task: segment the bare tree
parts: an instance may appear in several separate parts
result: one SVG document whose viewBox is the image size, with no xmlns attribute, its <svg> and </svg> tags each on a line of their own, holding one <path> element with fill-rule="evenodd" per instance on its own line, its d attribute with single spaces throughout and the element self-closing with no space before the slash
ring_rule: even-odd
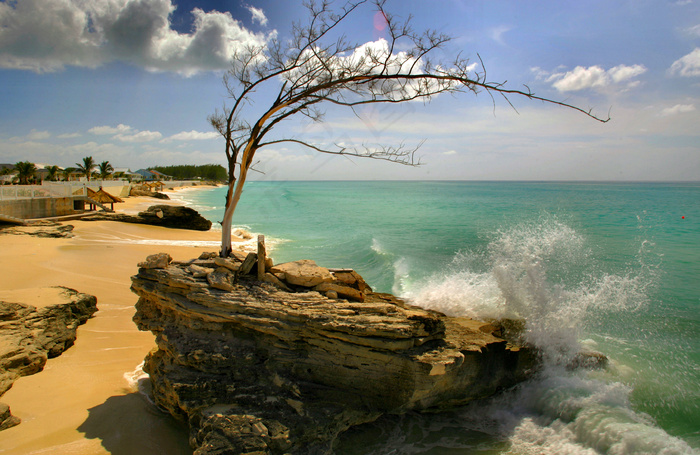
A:
<svg viewBox="0 0 700 455">
<path fill-rule="evenodd" d="M 376 159 L 412 166 L 416 166 L 415 149 L 404 145 L 350 148 L 336 144 L 331 146 L 313 143 L 297 138 L 268 138 L 269 133 L 281 122 L 293 116 L 302 115 L 316 122 L 322 121 L 324 112 L 320 109 L 329 105 L 341 106 L 352 110 L 363 105 L 383 103 L 394 104 L 417 100 L 430 101 L 432 97 L 443 93 L 480 92 L 502 95 L 509 104 L 508 96 L 521 96 L 574 109 L 601 122 L 608 121 L 572 105 L 537 96 L 526 87 L 524 91 L 509 89 L 502 83 L 487 82 L 485 71 L 475 72 L 470 60 L 457 56 L 448 63 L 433 60 L 436 53 L 450 40 L 449 36 L 430 29 L 419 33 L 411 28 L 411 17 L 402 22 L 387 12 L 383 0 L 375 0 L 374 5 L 386 20 L 388 39 L 361 46 L 352 44 L 337 30 L 342 22 L 368 0 L 349 1 L 339 10 L 332 9 L 328 0 L 317 3 L 312 0 L 304 5 L 309 11 L 309 21 L 306 25 L 294 24 L 291 39 L 283 43 L 274 39 L 266 46 L 250 46 L 234 56 L 231 68 L 224 77 L 224 83 L 233 104 L 210 116 L 209 121 L 225 140 L 225 150 L 228 163 L 228 189 L 222 228 L 221 257 L 227 257 L 231 251 L 231 234 L 232 218 L 257 150 L 272 144 L 295 143 L 321 153 Z M 271 87 L 276 94 L 260 116 L 252 122 L 246 118 L 246 107 L 263 96 L 257 90 Z"/>
</svg>

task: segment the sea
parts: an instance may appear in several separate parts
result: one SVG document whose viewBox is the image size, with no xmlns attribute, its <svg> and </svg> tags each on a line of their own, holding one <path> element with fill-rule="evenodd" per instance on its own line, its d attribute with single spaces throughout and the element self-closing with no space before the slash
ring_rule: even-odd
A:
<svg viewBox="0 0 700 455">
<path fill-rule="evenodd" d="M 453 315 L 479 319 L 518 318 L 525 321 L 524 340 L 541 350 L 544 366 L 533 379 L 493 397 L 447 412 L 387 416 L 344 433 L 335 444 L 335 455 L 395 454 L 618 454 L 700 454 L 700 183 L 499 182 L 420 181 L 248 181 L 233 220 L 234 229 L 265 235 L 275 263 L 309 258 L 326 267 L 355 268 L 376 291 L 392 293 L 415 305 Z M 224 210 L 226 187 L 180 192 L 175 195 L 219 226 Z M 565 366 L 581 350 L 601 352 L 610 360 L 605 370 L 574 370 Z"/>
</svg>

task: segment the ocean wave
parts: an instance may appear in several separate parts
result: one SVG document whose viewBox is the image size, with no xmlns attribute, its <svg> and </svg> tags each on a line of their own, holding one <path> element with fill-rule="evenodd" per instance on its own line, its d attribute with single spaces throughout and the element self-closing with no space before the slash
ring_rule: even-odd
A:
<svg viewBox="0 0 700 455">
<path fill-rule="evenodd" d="M 553 360 L 565 363 L 580 350 L 579 340 L 589 320 L 599 319 L 605 315 L 636 311 L 649 304 L 648 291 L 654 280 L 647 267 L 640 267 L 622 274 L 606 273 L 600 271 L 584 238 L 573 229 L 554 218 L 550 217 L 497 232 L 484 251 L 471 252 L 464 250 L 456 254 L 446 271 L 417 284 L 405 294 L 413 304 L 455 316 L 465 316 L 482 320 L 505 318 L 523 319 L 526 325 L 525 340 L 536 346 Z"/>
<path fill-rule="evenodd" d="M 155 406 L 155 403 L 152 396 L 150 376 L 143 369 L 145 362 L 141 362 L 134 370 L 123 374 L 124 379 L 127 383 L 128 389 L 130 392 L 139 393 L 150 403 Z"/>
</svg>

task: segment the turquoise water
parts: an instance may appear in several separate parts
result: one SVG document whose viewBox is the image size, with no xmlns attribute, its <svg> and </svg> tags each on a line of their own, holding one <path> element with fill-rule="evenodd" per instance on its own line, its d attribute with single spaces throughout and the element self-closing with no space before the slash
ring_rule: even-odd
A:
<svg viewBox="0 0 700 455">
<path fill-rule="evenodd" d="M 336 454 L 537 454 L 541 453 L 610 454 L 700 453 L 700 184 L 616 183 L 418 182 L 249 182 L 234 218 L 234 226 L 266 235 L 276 262 L 309 258 L 326 267 L 354 267 L 375 290 L 395 293 L 420 306 L 477 318 L 518 317 L 526 319 L 528 340 L 543 351 L 547 366 L 539 377 L 497 397 L 447 414 L 389 417 L 349 432 L 340 439 Z M 223 188 L 180 193 L 185 202 L 216 223 L 222 217 L 225 192 Z M 580 348 L 599 350 L 612 360 L 605 372 L 569 372 L 561 366 Z"/>
</svg>

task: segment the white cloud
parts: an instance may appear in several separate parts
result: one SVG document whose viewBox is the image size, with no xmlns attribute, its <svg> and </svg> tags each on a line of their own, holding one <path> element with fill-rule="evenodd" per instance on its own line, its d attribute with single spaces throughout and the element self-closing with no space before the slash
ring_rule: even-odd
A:
<svg viewBox="0 0 700 455">
<path fill-rule="evenodd" d="M 504 35 L 513 28 L 509 26 L 502 25 L 492 29 L 490 32 L 492 39 L 499 44 L 504 45 L 506 44 L 504 40 Z"/>
<path fill-rule="evenodd" d="M 455 150 L 451 150 L 443 152 L 443 155 L 447 155 L 448 156 L 453 155 L 457 155 L 457 151 Z"/>
<path fill-rule="evenodd" d="M 662 116 L 671 116 L 695 111 L 696 109 L 694 105 L 690 104 L 676 104 L 675 106 L 663 109 L 660 114 Z"/>
<path fill-rule="evenodd" d="M 630 88 L 639 85 L 639 81 L 630 80 L 646 72 L 647 68 L 645 66 L 636 64 L 631 66 L 619 65 L 607 70 L 600 66 L 595 65 L 587 68 L 578 65 L 574 70 L 563 73 L 561 72 L 548 75 L 549 73 L 537 67 L 530 69 L 539 78 L 544 78 L 548 82 L 552 82 L 553 87 L 561 92 L 576 91 L 593 88 L 604 88 L 614 84 L 619 84 L 627 81 L 627 87 Z"/>
<path fill-rule="evenodd" d="M 147 142 L 161 139 L 163 135 L 159 132 L 145 131 L 141 131 L 130 135 L 120 134 L 114 137 L 123 142 Z"/>
<path fill-rule="evenodd" d="M 15 136 L 8 139 L 12 142 L 22 142 L 26 141 L 31 142 L 45 140 L 51 137 L 51 134 L 47 131 L 39 131 L 33 128 L 27 135 L 23 136 Z"/>
<path fill-rule="evenodd" d="M 51 137 L 51 134 L 47 131 L 38 131 L 34 129 L 32 129 L 30 133 L 26 136 L 26 139 L 32 141 L 38 141 L 47 139 Z"/>
<path fill-rule="evenodd" d="M 57 138 L 62 139 L 68 139 L 80 137 L 83 135 L 79 133 L 65 133 L 57 136 Z"/>
<path fill-rule="evenodd" d="M 88 132 L 97 135 L 105 135 L 122 134 L 131 131 L 132 129 L 131 127 L 120 123 L 117 127 L 103 126 L 97 126 L 92 128 L 88 130 Z"/>
<path fill-rule="evenodd" d="M 700 37 L 700 25 L 695 25 L 695 26 L 685 29 L 685 32 L 690 35 L 696 37 Z"/>
<path fill-rule="evenodd" d="M 184 141 L 201 140 L 205 140 L 214 139 L 220 137 L 220 134 L 217 132 L 200 132 L 194 130 L 187 132 L 183 131 L 163 140 L 166 141 L 170 141 L 175 140 Z"/>
<path fill-rule="evenodd" d="M 261 45 L 274 35 L 256 34 L 246 29 L 227 12 L 223 13 L 217 11 L 205 12 L 197 7 L 191 11 L 194 20 L 191 33 L 182 34 L 172 28 L 171 16 L 177 7 L 169 0 L 21 0 L 17 2 L 0 2 L 0 68 L 25 69 L 41 72 L 58 71 L 69 65 L 93 68 L 108 62 L 120 60 L 154 70 L 174 71 L 189 75 L 202 71 L 227 69 L 235 50 L 250 44 Z M 255 20 L 262 22 L 265 17 L 261 10 L 252 11 Z"/>
<path fill-rule="evenodd" d="M 695 48 L 693 51 L 686 55 L 675 61 L 670 68 L 670 74 L 679 74 L 680 76 L 687 77 L 700 76 L 700 48 Z"/>
<path fill-rule="evenodd" d="M 261 24 L 260 25 L 264 26 L 267 24 L 268 20 L 264 13 L 262 9 L 253 7 L 254 6 L 246 6 L 247 9 L 251 12 L 252 16 L 253 22 L 257 22 Z"/>
<path fill-rule="evenodd" d="M 564 74 L 560 73 L 556 73 L 548 78 L 548 82 L 554 82 L 553 85 L 556 89 L 562 92 L 567 91 L 576 91 L 594 87 L 602 87 L 608 84 L 608 77 L 606 71 L 602 68 L 598 66 L 594 66 L 587 68 L 579 66 L 574 69 Z"/>
<path fill-rule="evenodd" d="M 638 76 L 646 72 L 648 70 L 642 65 L 637 64 L 631 66 L 619 65 L 610 69 L 608 73 L 612 79 L 613 82 L 618 83 L 623 82 Z"/>
</svg>

